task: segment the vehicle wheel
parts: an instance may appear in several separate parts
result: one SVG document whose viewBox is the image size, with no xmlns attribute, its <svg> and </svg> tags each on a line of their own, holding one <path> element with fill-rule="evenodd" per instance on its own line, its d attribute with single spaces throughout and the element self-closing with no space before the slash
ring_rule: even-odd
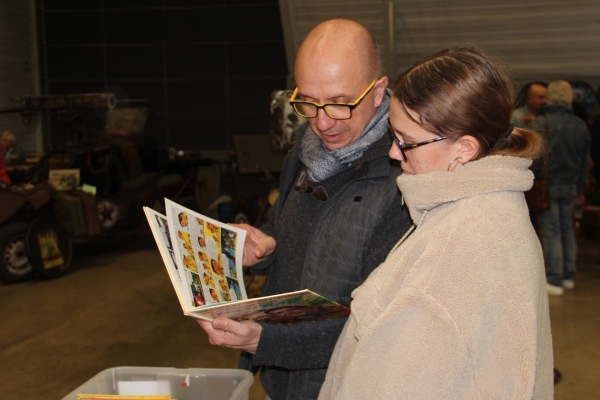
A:
<svg viewBox="0 0 600 400">
<path fill-rule="evenodd" d="M 52 218 L 40 218 L 29 225 L 25 238 L 26 250 L 31 264 L 36 272 L 43 278 L 56 278 L 66 274 L 71 265 L 72 255 L 72 242 L 69 234 L 58 221 Z"/>
<path fill-rule="evenodd" d="M 103 231 L 108 231 L 116 225 L 119 220 L 120 214 L 119 208 L 113 201 L 106 199 L 101 199 L 97 201 L 97 207 L 99 220 Z"/>
<path fill-rule="evenodd" d="M 12 283 L 27 280 L 33 276 L 34 270 L 28 258 L 25 243 L 25 236 L 28 228 L 28 224 L 24 222 L 14 222 L 6 225 L 0 228 L 0 278 L 7 283 Z"/>
</svg>

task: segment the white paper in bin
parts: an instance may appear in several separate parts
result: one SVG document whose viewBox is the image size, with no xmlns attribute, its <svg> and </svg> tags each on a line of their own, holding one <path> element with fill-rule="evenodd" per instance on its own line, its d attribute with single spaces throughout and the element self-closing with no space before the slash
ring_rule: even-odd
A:
<svg viewBox="0 0 600 400">
<path fill-rule="evenodd" d="M 199 368 L 181 369 L 162 367 L 116 367 L 102 371 L 66 396 L 61 400 L 75 400 L 78 394 L 119 394 L 119 382 L 163 382 L 158 386 L 168 384 L 171 391 L 170 395 L 178 400 L 248 400 L 249 389 L 255 379 L 249 371 L 236 369 L 203 369 Z M 189 386 L 182 385 L 189 374 Z"/>
<path fill-rule="evenodd" d="M 122 395 L 165 395 L 172 396 L 171 387 L 171 381 L 117 381 L 117 394 Z"/>
</svg>

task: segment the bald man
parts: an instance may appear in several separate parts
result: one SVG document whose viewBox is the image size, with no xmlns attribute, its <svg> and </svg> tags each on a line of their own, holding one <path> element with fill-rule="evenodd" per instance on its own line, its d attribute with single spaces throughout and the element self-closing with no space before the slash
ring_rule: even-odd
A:
<svg viewBox="0 0 600 400">
<path fill-rule="evenodd" d="M 547 85 L 542 82 L 532 82 L 526 86 L 526 104 L 522 107 L 513 110 L 511 117 L 511 123 L 518 127 L 530 127 L 531 122 L 535 119 L 539 112 L 540 108 L 544 106 L 547 102 Z"/>
<path fill-rule="evenodd" d="M 399 168 L 392 166 L 388 157 L 391 141 L 388 131 L 389 94 L 387 90 L 388 78 L 381 75 L 381 63 L 375 40 L 366 28 L 355 22 L 339 19 L 322 22 L 310 32 L 299 50 L 295 67 L 296 89 L 290 101 L 297 113 L 309 119 L 296 133 L 296 144 L 290 151 L 284 163 L 280 185 L 280 197 L 272 209 L 268 223 L 259 230 L 248 225 L 239 226 L 248 230 L 244 254 L 244 265 L 259 273 L 269 274 L 262 294 L 269 295 L 307 288 L 347 306 L 351 303 L 351 294 L 383 260 L 411 224 L 407 211 L 402 207 L 395 181 L 400 172 Z M 261 369 L 261 381 L 270 399 L 317 399 L 333 349 L 347 318 L 282 325 L 248 321 L 237 322 L 219 317 L 212 322 L 198 321 L 213 344 L 244 350 L 240 367 L 253 370 Z"/>
</svg>

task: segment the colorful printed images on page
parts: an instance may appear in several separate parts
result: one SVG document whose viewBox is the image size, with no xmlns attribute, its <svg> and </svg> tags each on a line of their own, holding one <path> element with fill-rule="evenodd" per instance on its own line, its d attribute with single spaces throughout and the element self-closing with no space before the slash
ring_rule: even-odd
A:
<svg viewBox="0 0 600 400">
<path fill-rule="evenodd" d="M 236 266 L 237 232 L 223 228 L 212 222 L 192 215 L 172 202 L 167 202 L 169 209 L 167 214 L 171 216 L 171 223 L 177 233 L 177 242 L 176 247 L 185 270 L 185 281 L 189 284 L 192 291 L 192 304 L 196 307 L 205 304 L 212 304 L 244 299 L 240 288 Z"/>
</svg>

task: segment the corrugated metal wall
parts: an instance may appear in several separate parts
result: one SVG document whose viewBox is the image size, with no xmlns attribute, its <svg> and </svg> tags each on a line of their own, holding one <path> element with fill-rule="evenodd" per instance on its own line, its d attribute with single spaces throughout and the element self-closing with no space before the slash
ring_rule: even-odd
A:
<svg viewBox="0 0 600 400">
<path fill-rule="evenodd" d="M 472 44 L 497 55 L 509 64 L 514 78 L 520 82 L 561 78 L 588 81 L 595 89 L 600 82 L 600 0 L 518 0 L 506 0 L 502 2 L 489 0 L 280 0 L 280 5 L 288 49 L 288 63 L 293 62 L 293 56 L 302 40 L 310 29 L 323 20 L 342 17 L 358 21 L 370 29 L 381 47 L 383 60 L 388 60 L 388 74 L 393 77 L 423 57 L 443 49 L 462 44 Z M 393 25 L 388 23 L 390 2 L 393 9 Z M 393 49 L 393 56 L 389 54 L 390 44 Z M 388 35 L 390 25 L 394 35 Z"/>
<path fill-rule="evenodd" d="M 20 99 L 23 94 L 39 94 L 35 14 L 34 0 L 18 1 L 0 0 L 0 109 L 19 108 L 19 104 L 11 100 L 11 98 Z M 11 113 L 9 114 L 0 114 L 0 134 L 7 129 L 13 131 L 17 137 L 19 146 L 23 147 L 26 151 L 42 151 L 41 116 L 33 116 L 26 126 L 19 113 Z"/>
</svg>

